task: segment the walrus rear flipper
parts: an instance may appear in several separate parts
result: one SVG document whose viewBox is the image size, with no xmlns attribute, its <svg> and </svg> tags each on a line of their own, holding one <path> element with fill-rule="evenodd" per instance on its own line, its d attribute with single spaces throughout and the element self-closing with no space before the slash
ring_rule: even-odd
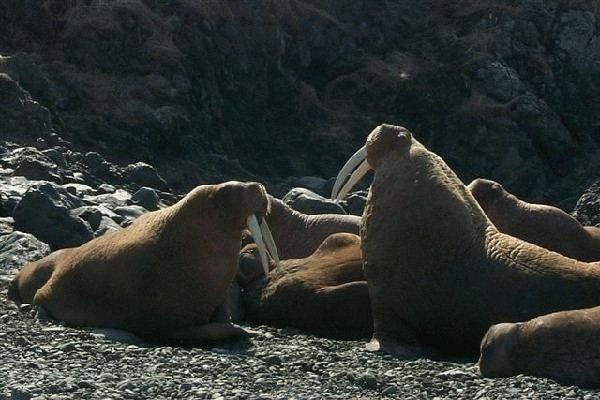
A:
<svg viewBox="0 0 600 400">
<path fill-rule="evenodd" d="M 16 275 L 9 286 L 7 295 L 8 299 L 13 301 L 18 304 L 27 303 L 32 304 L 34 297 L 39 289 L 44 286 L 53 274 L 55 266 L 55 260 L 57 255 L 67 250 L 63 249 L 55 252 L 44 258 L 24 265 L 20 271 Z"/>
<path fill-rule="evenodd" d="M 10 284 L 8 288 L 7 296 L 8 300 L 10 300 L 14 302 L 18 305 L 22 304 L 23 302 L 20 296 L 18 288 L 17 280 L 13 279 Z"/>
</svg>

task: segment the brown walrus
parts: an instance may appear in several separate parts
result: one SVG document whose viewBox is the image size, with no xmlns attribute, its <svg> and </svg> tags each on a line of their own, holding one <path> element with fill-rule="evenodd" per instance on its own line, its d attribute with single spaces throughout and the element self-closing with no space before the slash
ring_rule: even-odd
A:
<svg viewBox="0 0 600 400">
<path fill-rule="evenodd" d="M 564 384 L 591 387 L 600 387 L 600 307 L 558 312 L 538 317 L 523 323 L 502 323 L 491 327 L 482 340 L 479 366 L 481 374 L 485 377 L 505 377 L 521 374 L 550 378 Z"/>
<path fill-rule="evenodd" d="M 348 233 L 339 233 L 328 236 L 314 253 L 307 258 L 282 260 L 279 267 L 273 268 L 266 279 L 262 278 L 257 260 L 252 254 L 242 254 L 238 278 L 243 288 L 243 301 L 247 319 L 254 323 L 269 324 L 282 327 L 292 327 L 304 330 L 324 337 L 340 339 L 355 339 L 368 337 L 372 332 L 372 319 L 367 284 L 363 275 L 359 236 Z M 245 251 L 252 253 L 251 244 Z"/>
<path fill-rule="evenodd" d="M 595 261 L 600 260 L 600 229 L 595 227 L 582 226 L 576 219 L 559 208 L 547 205 L 527 203 L 507 191 L 498 182 L 479 178 L 472 181 L 468 186 L 472 194 L 478 202 L 494 225 L 502 232 L 559 253 L 568 257 L 584 261 Z"/>
<path fill-rule="evenodd" d="M 279 199 L 269 195 L 270 207 L 265 218 L 271 231 L 281 259 L 298 259 L 310 256 L 329 235 L 339 232 L 345 232 L 358 234 L 361 220 L 359 216 L 336 214 L 326 214 L 312 215 L 301 213 L 293 209 Z"/>
<path fill-rule="evenodd" d="M 600 269 L 598 264 L 580 262 L 499 232 L 489 220 L 467 188 L 441 158 L 428 150 L 405 128 L 389 125 L 380 125 L 367 137 L 365 163 L 374 170 L 374 179 L 370 189 L 361 227 L 362 255 L 373 310 L 374 326 L 373 341 L 366 347 L 370 350 L 382 350 L 404 357 L 416 357 L 430 354 L 429 349 L 451 354 L 477 354 L 482 336 L 494 323 L 522 321 L 555 311 L 588 307 L 600 304 Z M 354 185 L 353 178 L 347 185 Z"/>
<path fill-rule="evenodd" d="M 224 338 L 245 333 L 242 329 L 225 320 L 210 323 L 219 306 L 224 302 L 228 288 L 237 271 L 242 231 L 247 224 L 256 231 L 256 215 L 263 217 L 268 210 L 268 199 L 264 187 L 257 183 L 228 182 L 218 185 L 198 186 L 173 206 L 141 216 L 129 227 L 100 237 L 78 247 L 59 250 L 40 260 L 25 265 L 12 281 L 8 297 L 19 303 L 24 302 L 41 306 L 55 318 L 76 326 L 91 326 L 123 329 L 152 340 L 178 341 L 191 343 Z"/>
</svg>

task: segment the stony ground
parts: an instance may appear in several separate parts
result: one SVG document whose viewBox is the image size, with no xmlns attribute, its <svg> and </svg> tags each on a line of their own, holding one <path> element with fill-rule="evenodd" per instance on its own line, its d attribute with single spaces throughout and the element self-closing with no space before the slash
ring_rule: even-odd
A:
<svg viewBox="0 0 600 400">
<path fill-rule="evenodd" d="M 247 340 L 217 345 L 207 348 L 184 348 L 144 345 L 140 343 L 109 341 L 103 336 L 89 330 L 64 327 L 54 322 L 37 319 L 34 311 L 25 307 L 20 310 L 5 298 L 9 275 L 2 275 L 0 282 L 0 399 L 157 399 L 166 398 L 223 399 L 303 399 L 392 398 L 415 399 L 591 399 L 600 398 L 600 391 L 589 391 L 574 387 L 561 386 L 549 380 L 522 376 L 506 379 L 484 379 L 478 376 L 474 360 L 458 360 L 443 362 L 427 360 L 405 361 L 364 351 L 362 341 L 338 341 L 319 338 L 291 330 L 283 330 L 266 327 L 250 327 L 255 333 Z"/>
</svg>

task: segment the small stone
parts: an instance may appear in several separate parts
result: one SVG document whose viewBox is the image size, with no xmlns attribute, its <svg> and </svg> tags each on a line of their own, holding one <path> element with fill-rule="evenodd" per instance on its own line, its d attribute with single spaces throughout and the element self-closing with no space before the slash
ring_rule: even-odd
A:
<svg viewBox="0 0 600 400">
<path fill-rule="evenodd" d="M 179 390 L 182 391 L 188 391 L 192 389 L 193 385 L 190 383 L 183 383 L 179 386 Z"/>
<path fill-rule="evenodd" d="M 71 351 L 75 350 L 76 347 L 74 343 L 70 342 L 59 346 L 58 347 L 59 350 L 65 352 L 71 352 Z"/>
<path fill-rule="evenodd" d="M 389 396 L 394 395 L 398 393 L 398 388 L 395 386 L 388 386 L 382 391 L 382 395 L 387 396 Z"/>
<path fill-rule="evenodd" d="M 265 363 L 271 364 L 274 365 L 278 365 L 282 364 L 282 360 L 280 356 L 276 355 L 270 355 L 264 358 Z"/>
<path fill-rule="evenodd" d="M 377 380 L 376 376 L 370 373 L 366 373 L 359 375 L 358 380 L 358 382 L 365 388 L 374 388 L 377 384 Z"/>
<path fill-rule="evenodd" d="M 10 400 L 29 400 L 33 398 L 33 395 L 24 389 L 19 388 L 11 390 L 10 396 Z"/>
</svg>

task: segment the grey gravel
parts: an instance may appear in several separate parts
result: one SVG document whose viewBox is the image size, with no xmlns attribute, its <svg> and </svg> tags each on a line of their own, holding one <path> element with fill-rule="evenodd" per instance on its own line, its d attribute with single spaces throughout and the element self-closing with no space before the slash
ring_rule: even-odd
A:
<svg viewBox="0 0 600 400">
<path fill-rule="evenodd" d="M 5 298 L 10 275 L 4 275 L 0 283 L 0 399 L 189 399 L 337 399 L 360 398 L 447 399 L 600 399 L 600 392 L 559 385 L 549 380 L 523 376 L 504 379 L 482 379 L 473 360 L 433 361 L 426 359 L 403 361 L 390 356 L 365 352 L 363 341 L 336 341 L 303 334 L 296 330 L 277 329 L 264 326 L 248 326 L 255 333 L 246 340 L 218 344 L 204 348 L 183 348 L 112 341 L 90 329 L 74 329 L 55 322 L 36 319 L 34 307 L 24 307 L 20 310 Z"/>
</svg>

